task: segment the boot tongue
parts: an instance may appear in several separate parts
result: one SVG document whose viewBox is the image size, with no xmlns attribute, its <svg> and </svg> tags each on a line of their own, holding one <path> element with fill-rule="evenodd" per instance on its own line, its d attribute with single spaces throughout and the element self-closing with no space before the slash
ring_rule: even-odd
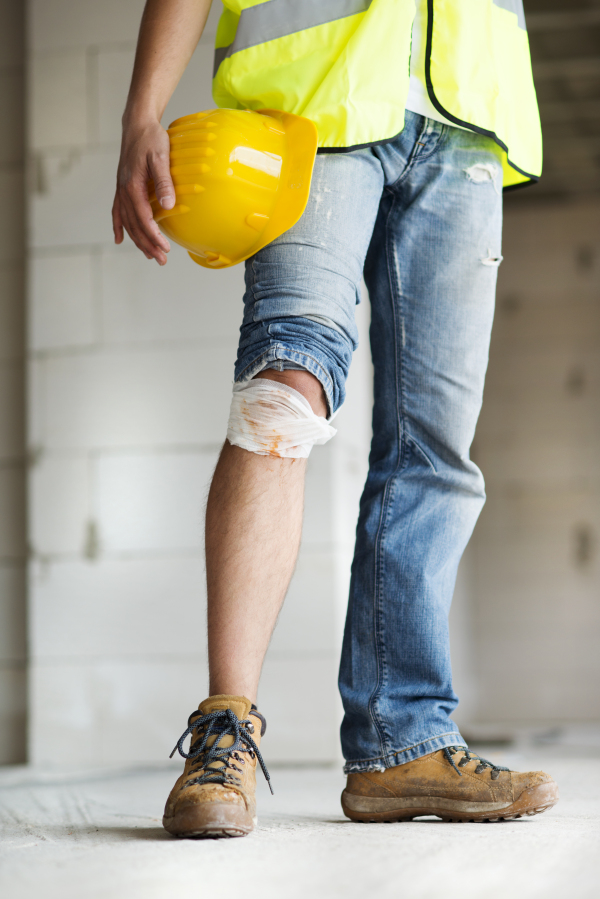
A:
<svg viewBox="0 0 600 899">
<path fill-rule="evenodd" d="M 228 709 L 232 710 L 239 720 L 246 719 L 251 708 L 251 701 L 242 696 L 220 695 L 214 695 L 203 701 L 199 706 L 199 711 L 204 715 L 217 711 Z M 228 734 L 222 735 L 217 734 L 210 737 L 207 742 L 208 747 L 213 746 L 217 739 L 219 739 L 219 748 L 224 749 L 234 745 L 234 737 Z M 223 766 L 223 761 L 212 761 L 205 767 L 221 769 Z M 192 745 L 196 744 L 198 738 L 194 739 Z"/>
<path fill-rule="evenodd" d="M 214 711 L 230 709 L 235 713 L 240 721 L 247 718 L 251 708 L 251 702 L 245 696 L 219 695 L 215 695 L 207 698 L 199 705 L 199 710 L 204 716 Z"/>
</svg>

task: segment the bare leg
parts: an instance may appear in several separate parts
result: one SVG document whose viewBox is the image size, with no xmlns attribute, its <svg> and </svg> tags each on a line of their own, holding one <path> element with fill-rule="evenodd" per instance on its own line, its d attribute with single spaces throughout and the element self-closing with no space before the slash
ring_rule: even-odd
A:
<svg viewBox="0 0 600 899">
<path fill-rule="evenodd" d="M 226 442 L 217 465 L 209 494 L 206 517 L 206 556 L 208 599 L 208 634 L 210 694 L 243 695 L 255 703 L 263 660 L 294 569 L 301 538 L 306 460 L 257 455 Z M 318 380 L 308 372 L 292 371 L 277 372 L 269 370 L 257 376 L 285 383 L 303 394 L 317 415 L 326 416 L 327 409 L 322 388 Z"/>
</svg>

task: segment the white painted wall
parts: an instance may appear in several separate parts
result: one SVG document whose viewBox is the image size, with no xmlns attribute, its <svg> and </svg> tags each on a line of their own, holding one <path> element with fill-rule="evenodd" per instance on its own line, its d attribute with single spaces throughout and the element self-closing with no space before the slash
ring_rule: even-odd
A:
<svg viewBox="0 0 600 899">
<path fill-rule="evenodd" d="M 202 513 L 207 487 L 225 429 L 241 304 L 242 269 L 212 273 L 194 266 L 176 246 L 165 270 L 145 260 L 132 246 L 113 247 L 110 216 L 122 113 L 142 6 L 142 0 L 29 0 L 30 152 L 31 156 L 29 320 L 30 566 L 30 758 L 40 764 L 122 764 L 165 759 L 190 712 L 206 692 Z M 451 621 L 460 725 L 481 721 L 541 721 L 599 717 L 595 647 L 599 629 L 598 400 L 599 285 L 598 206 L 513 208 L 508 214 L 488 386 L 474 454 L 487 478 L 489 500 L 461 571 Z M 358 309 L 363 344 L 351 372 L 348 403 L 337 419 L 338 437 L 310 458 L 303 546 L 298 568 L 266 661 L 260 703 L 269 720 L 268 757 L 272 760 L 330 760 L 336 758 L 340 710 L 335 683 L 358 498 L 365 471 L 369 433 L 370 367 L 366 345 L 367 304 Z M 7 637 L 0 642 L 0 760 L 17 760 L 23 733 L 25 663 L 20 579 L 23 551 L 22 446 L 19 442 L 19 274 L 22 261 L 14 226 L 19 210 L 19 167 L 6 131 L 1 138 L 0 176 L 9 183 L 3 208 L 0 277 L 11 286 L 1 294 L 0 363 L 16 384 L 0 424 L 0 489 L 5 497 L 0 510 L 0 593 Z M 215 15 L 165 115 L 165 121 L 212 105 L 210 83 Z M 311 744 L 297 740 L 299 714 L 311 710 Z M 3 29 L 4 59 L 13 67 L 17 43 Z M 0 7 L 5 17 L 19 5 L 4 0 Z"/>
<path fill-rule="evenodd" d="M 500 272 L 497 312 L 483 410 L 476 437 L 474 456 L 486 476 L 488 498 L 470 550 L 473 564 L 473 606 L 479 688 L 478 719 L 528 725 L 600 718 L 600 451 L 600 203 L 507 208 L 503 260 Z"/>
<path fill-rule="evenodd" d="M 0 205 L 0 764 L 23 761 L 25 757 L 26 683 L 25 602 L 25 564 L 26 550 L 25 517 L 24 350 L 24 280 L 25 258 L 24 207 L 24 12 L 20 0 L 0 0 L 0 189 L 3 201 Z"/>
<path fill-rule="evenodd" d="M 120 135 L 120 120 L 127 91 L 142 3 L 137 0 L 30 0 L 30 137 L 36 177 L 30 202 L 30 440 L 34 462 L 30 482 L 30 519 L 33 556 L 30 571 L 30 758 L 35 764 L 118 764 L 164 760 L 207 688 L 204 614 L 203 507 L 209 481 L 225 432 L 241 309 L 243 268 L 211 273 L 196 266 L 175 246 L 165 270 L 148 261 L 130 244 L 117 248 L 112 245 L 110 214 Z M 336 689 L 337 662 L 354 527 L 369 438 L 370 365 L 366 345 L 355 361 L 348 404 L 339 418 L 339 435 L 329 446 L 315 450 L 309 464 L 304 538 L 298 568 L 265 665 L 259 704 L 269 720 L 269 759 L 328 760 L 336 758 L 340 712 Z M 215 17 L 212 13 L 207 31 L 165 115 L 165 120 L 213 106 L 210 93 Z M 310 743 L 297 740 L 299 711 L 310 709 L 314 727 Z M 360 308 L 361 330 L 365 334 L 367 309 Z"/>
</svg>

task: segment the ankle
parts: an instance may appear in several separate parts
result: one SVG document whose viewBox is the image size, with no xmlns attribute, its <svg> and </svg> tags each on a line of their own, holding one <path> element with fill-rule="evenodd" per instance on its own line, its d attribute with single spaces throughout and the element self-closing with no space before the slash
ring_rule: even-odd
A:
<svg viewBox="0 0 600 899">
<path fill-rule="evenodd" d="M 211 678 L 209 686 L 209 697 L 223 696 L 236 697 L 246 697 L 255 707 L 257 699 L 257 687 L 244 681 L 236 680 L 230 680 L 226 678 L 213 679 Z"/>
</svg>

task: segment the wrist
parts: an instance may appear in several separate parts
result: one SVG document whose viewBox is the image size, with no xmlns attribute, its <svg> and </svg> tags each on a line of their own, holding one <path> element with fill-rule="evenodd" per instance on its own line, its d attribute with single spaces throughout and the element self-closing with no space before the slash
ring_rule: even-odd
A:
<svg viewBox="0 0 600 899">
<path fill-rule="evenodd" d="M 163 110 L 159 110 L 155 104 L 146 103 L 144 104 L 137 104 L 127 105 L 122 117 L 122 125 L 124 131 L 132 128 L 139 129 L 160 125 Z"/>
</svg>

